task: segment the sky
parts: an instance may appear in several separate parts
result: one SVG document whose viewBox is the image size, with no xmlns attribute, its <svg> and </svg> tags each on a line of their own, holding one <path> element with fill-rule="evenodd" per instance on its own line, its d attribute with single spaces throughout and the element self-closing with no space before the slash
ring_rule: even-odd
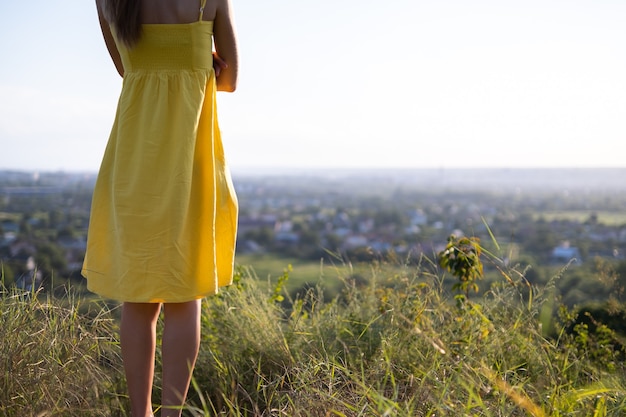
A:
<svg viewBox="0 0 626 417">
<path fill-rule="evenodd" d="M 622 0 L 436 0 L 233 0 L 240 49 L 240 79 L 236 93 L 218 93 L 218 109 L 227 159 L 232 170 L 311 168 L 626 167 L 626 1 Z M 121 83 L 103 44 L 93 1 L 77 0 L 0 1 L 0 169 L 94 171 L 98 169 L 114 116 Z"/>
</svg>

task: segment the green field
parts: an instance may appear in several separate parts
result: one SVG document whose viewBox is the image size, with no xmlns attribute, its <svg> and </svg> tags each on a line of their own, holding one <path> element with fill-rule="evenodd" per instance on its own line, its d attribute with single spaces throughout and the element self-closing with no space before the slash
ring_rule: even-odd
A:
<svg viewBox="0 0 626 417">
<path fill-rule="evenodd" d="M 256 276 L 262 284 L 275 285 L 279 278 L 289 269 L 289 282 L 288 286 L 291 290 L 296 291 L 306 286 L 320 284 L 334 294 L 343 286 L 346 279 L 357 274 L 363 274 L 365 267 L 354 266 L 349 264 L 332 264 L 321 261 L 309 261 L 286 257 L 274 254 L 246 254 L 236 256 L 236 264 L 247 269 L 252 276 Z"/>
<path fill-rule="evenodd" d="M 21 217 L 19 214 L 3 212 L 0 212 L 0 221 L 5 220 L 19 221 L 20 217 Z"/>
<path fill-rule="evenodd" d="M 317 281 L 323 273 L 328 267 L 324 266 L 322 262 L 307 261 L 294 258 L 284 257 L 274 254 L 237 254 L 236 259 L 236 264 L 250 268 L 252 268 L 256 276 L 262 281 L 268 280 L 275 281 L 281 276 L 286 268 L 291 264 L 292 270 L 290 274 L 292 281 L 305 282 Z"/>
<path fill-rule="evenodd" d="M 571 211 L 544 211 L 536 213 L 533 217 L 535 221 L 542 218 L 547 221 L 554 221 L 565 220 L 583 223 L 589 220 L 592 215 L 596 215 L 599 223 L 611 226 L 617 226 L 626 225 L 626 211 L 621 212 L 607 211 L 579 210 L 573 210 Z"/>
<path fill-rule="evenodd" d="M 290 267 L 288 288 L 294 292 L 306 286 L 321 284 L 331 297 L 344 287 L 347 281 L 359 281 L 368 280 L 382 274 L 387 276 L 390 274 L 394 275 L 410 273 L 405 265 L 390 263 L 351 263 L 337 259 L 332 262 L 326 261 L 310 261 L 281 256 L 276 254 L 237 254 L 235 264 L 246 269 L 252 276 L 256 276 L 261 284 L 266 283 L 273 286 L 284 273 L 286 269 Z"/>
</svg>

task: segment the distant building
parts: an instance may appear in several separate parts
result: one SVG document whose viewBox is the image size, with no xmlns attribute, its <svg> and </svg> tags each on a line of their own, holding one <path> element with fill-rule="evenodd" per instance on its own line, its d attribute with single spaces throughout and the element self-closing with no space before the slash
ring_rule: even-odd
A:
<svg viewBox="0 0 626 417">
<path fill-rule="evenodd" d="M 35 246 L 31 243 L 27 241 L 21 240 L 14 240 L 9 246 L 9 253 L 12 259 L 13 258 L 26 260 L 31 256 L 35 255 L 37 251 Z"/>
<path fill-rule="evenodd" d="M 243 236 L 247 232 L 261 229 L 266 228 L 274 230 L 276 225 L 277 220 L 275 216 L 271 216 L 265 215 L 267 216 L 245 217 L 239 218 L 238 227 L 238 234 Z"/>
<path fill-rule="evenodd" d="M 24 290 L 29 291 L 37 290 L 41 287 L 43 280 L 43 276 L 41 271 L 36 269 L 36 266 L 33 257 L 29 257 L 26 263 L 26 267 L 27 271 L 15 280 L 16 287 Z"/>
<path fill-rule="evenodd" d="M 6 232 L 1 236 L 0 237 L 0 247 L 4 247 L 8 246 L 17 239 L 17 235 L 13 232 Z"/>
<path fill-rule="evenodd" d="M 414 210 L 409 213 L 410 217 L 410 224 L 413 226 L 422 226 L 427 224 L 428 220 L 428 218 L 426 214 L 421 210 Z"/>
<path fill-rule="evenodd" d="M 264 248 L 254 241 L 249 239 L 245 239 L 247 240 L 239 241 L 237 243 L 237 251 L 240 253 L 260 253 L 264 252 Z"/>
<path fill-rule="evenodd" d="M 558 246 L 553 249 L 551 255 L 551 260 L 555 262 L 562 262 L 566 263 L 572 261 L 576 264 L 582 263 L 582 260 L 580 252 L 578 248 L 571 246 L 569 241 L 564 241 Z"/>
<path fill-rule="evenodd" d="M 300 239 L 300 237 L 297 233 L 291 232 L 277 232 L 274 237 L 275 241 L 279 243 L 290 244 L 295 244 L 299 243 Z"/>
<path fill-rule="evenodd" d="M 368 246 L 370 242 L 369 241 L 365 236 L 361 235 L 354 235 L 346 238 L 343 244 L 343 248 L 344 250 L 355 249 L 360 247 L 364 247 Z"/>
<path fill-rule="evenodd" d="M 0 224 L 0 228 L 6 233 L 8 232 L 19 233 L 19 225 L 14 221 L 4 219 Z"/>
</svg>

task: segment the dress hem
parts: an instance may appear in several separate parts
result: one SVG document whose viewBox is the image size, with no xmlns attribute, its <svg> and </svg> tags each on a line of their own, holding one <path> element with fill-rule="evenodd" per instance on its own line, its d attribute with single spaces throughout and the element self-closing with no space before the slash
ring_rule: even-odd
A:
<svg viewBox="0 0 626 417">
<path fill-rule="evenodd" d="M 139 298 L 129 298 L 121 297 L 117 294 L 112 294 L 106 291 L 102 291 L 90 285 L 89 279 L 85 275 L 81 273 L 87 281 L 87 289 L 92 293 L 104 299 L 120 302 L 145 303 L 183 303 L 205 298 L 218 294 L 220 289 L 232 285 L 232 281 L 226 284 L 220 286 L 214 290 L 208 291 L 204 293 L 186 297 L 177 297 L 173 298 L 165 297 Z"/>
</svg>

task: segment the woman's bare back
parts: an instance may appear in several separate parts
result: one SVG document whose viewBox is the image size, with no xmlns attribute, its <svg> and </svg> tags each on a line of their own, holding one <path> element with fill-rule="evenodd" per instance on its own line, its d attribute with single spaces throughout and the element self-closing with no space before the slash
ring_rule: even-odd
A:
<svg viewBox="0 0 626 417">
<path fill-rule="evenodd" d="M 142 0 L 141 15 L 141 22 L 147 24 L 168 24 L 189 23 L 197 21 L 201 4 L 201 0 Z M 203 14 L 203 20 L 211 21 L 215 19 L 218 1 L 214 0 L 207 0 Z"/>
<path fill-rule="evenodd" d="M 238 77 L 238 56 L 237 43 L 231 7 L 231 0 L 207 0 L 202 15 L 202 20 L 214 22 L 213 29 L 216 62 L 219 62 L 219 71 L 216 71 L 217 79 L 217 88 L 221 91 L 235 91 Z M 202 0 L 134 0 L 141 1 L 141 23 L 148 24 L 179 24 L 190 23 L 198 21 Z M 96 0 L 100 23 L 107 48 L 119 74 L 123 76 L 124 70 L 109 24 L 105 18 L 104 7 L 105 0 Z"/>
</svg>

